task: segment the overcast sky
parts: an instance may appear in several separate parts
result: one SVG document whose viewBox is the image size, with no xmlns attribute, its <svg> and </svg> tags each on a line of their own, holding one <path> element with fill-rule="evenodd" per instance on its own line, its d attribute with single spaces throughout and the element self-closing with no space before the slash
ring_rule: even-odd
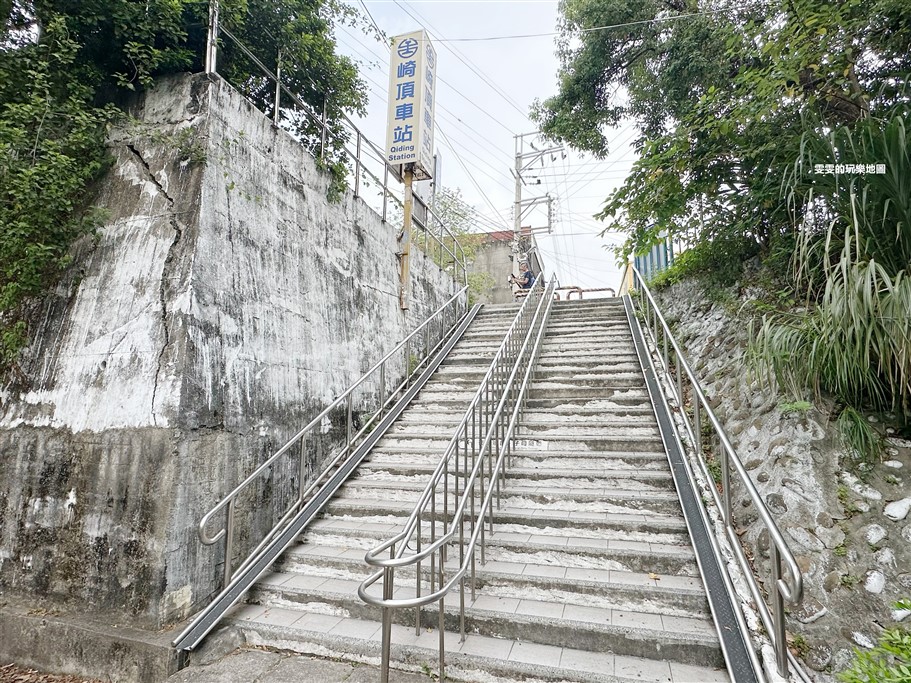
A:
<svg viewBox="0 0 911 683">
<path fill-rule="evenodd" d="M 365 0 L 365 5 L 380 28 L 390 36 L 426 29 L 438 53 L 435 146 L 443 161 L 442 185 L 461 190 L 464 198 L 483 216 L 484 227 L 490 230 L 513 230 L 514 182 L 509 170 L 514 166 L 515 135 L 536 131 L 527 115 L 534 100 L 547 98 L 556 92 L 558 63 L 554 35 L 527 38 L 477 41 L 453 40 L 556 32 L 559 2 L 552 0 Z M 621 126 L 608 137 L 614 141 L 609 158 L 601 162 L 568 149 L 523 174 L 529 184 L 523 188 L 523 199 L 549 193 L 556 198 L 553 235 L 538 234 L 538 242 L 546 268 L 558 274 L 561 284 L 585 287 L 617 287 L 620 275 L 613 254 L 606 248 L 623 240 L 617 236 L 597 237 L 604 224 L 592 218 L 610 192 L 622 182 L 634 159 L 632 126 Z M 385 46 L 351 27 L 337 28 L 339 50 L 355 59 L 368 86 L 370 102 L 367 116 L 357 124 L 374 143 L 384 146 L 389 53 Z M 542 207 L 523 220 L 523 225 L 546 226 L 546 210 Z M 362 10 L 359 2 L 348 1 Z"/>
</svg>

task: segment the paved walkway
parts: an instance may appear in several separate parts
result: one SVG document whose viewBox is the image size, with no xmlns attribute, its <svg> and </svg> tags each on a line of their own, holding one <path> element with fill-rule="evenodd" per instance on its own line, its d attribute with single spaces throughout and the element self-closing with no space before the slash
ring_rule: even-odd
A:
<svg viewBox="0 0 911 683">
<path fill-rule="evenodd" d="M 316 658 L 309 656 L 249 649 L 241 649 L 211 664 L 203 666 L 191 666 L 170 677 L 166 683 L 379 683 L 380 672 L 378 667 Z M 391 683 L 428 683 L 432 680 L 428 675 L 403 673 L 392 671 L 390 677 Z"/>
</svg>

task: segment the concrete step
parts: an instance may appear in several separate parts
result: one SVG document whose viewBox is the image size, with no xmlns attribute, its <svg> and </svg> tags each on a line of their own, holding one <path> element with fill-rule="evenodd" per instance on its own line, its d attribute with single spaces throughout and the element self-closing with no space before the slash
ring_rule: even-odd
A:
<svg viewBox="0 0 911 683">
<path fill-rule="evenodd" d="M 572 375 L 549 373 L 535 374 L 532 386 L 537 388 L 610 387 L 644 385 L 644 377 L 638 367 L 630 365 L 625 368 L 618 368 L 608 373 L 595 373 L 589 372 Z"/>
<path fill-rule="evenodd" d="M 620 469 L 604 470 L 597 473 L 588 472 L 580 474 L 570 469 L 511 468 L 509 486 L 540 487 L 567 487 L 575 489 L 592 489 L 612 488 L 636 491 L 644 493 L 670 491 L 674 490 L 673 481 L 669 472 L 653 471 L 633 471 Z M 357 478 L 378 481 L 393 481 L 405 480 L 425 483 L 435 468 L 412 464 L 372 464 L 368 462 L 360 464 Z"/>
<path fill-rule="evenodd" d="M 603 353 L 603 351 L 628 351 L 631 347 L 631 336 L 610 335 L 592 339 L 576 339 L 563 336 L 555 337 L 548 337 L 542 340 L 542 353 L 557 352 L 574 352 L 583 353 L 590 352 Z"/>
<path fill-rule="evenodd" d="M 570 510 L 536 509 L 530 513 L 526 507 L 509 507 L 502 505 L 493 513 L 498 527 L 511 526 L 523 526 L 533 530 L 551 529 L 564 531 L 553 533 L 560 534 L 569 529 L 576 531 L 601 532 L 604 538 L 624 539 L 647 538 L 664 545 L 688 544 L 685 524 L 681 517 L 653 513 L 645 514 L 635 512 L 623 513 Z M 357 500 L 340 495 L 332 499 L 326 509 L 328 515 L 340 517 L 401 517 L 402 525 L 414 508 L 414 501 L 397 499 L 371 500 Z M 442 497 L 437 506 L 438 520 L 443 520 Z M 428 521 L 432 519 L 429 512 L 425 516 Z M 566 536 L 558 535 L 562 540 Z"/>
<path fill-rule="evenodd" d="M 658 452 L 662 447 L 663 441 L 655 434 L 631 435 L 620 433 L 613 435 L 583 434 L 561 434 L 555 435 L 544 433 L 532 434 L 525 431 L 525 437 L 538 441 L 546 441 L 547 450 L 564 451 L 575 451 L 592 455 L 619 452 Z M 403 432 L 381 438 L 376 445 L 377 450 L 422 448 L 437 449 L 441 456 L 453 436 L 444 432 L 437 433 L 425 432 Z"/>
<path fill-rule="evenodd" d="M 493 535 L 487 533 L 485 560 L 589 569 L 602 569 L 635 573 L 655 573 L 698 578 L 695 556 L 681 534 L 659 534 L 629 531 L 600 531 L 546 527 L 534 527 L 502 521 L 496 518 Z M 394 515 L 353 516 L 347 515 L 328 515 L 311 525 L 301 539 L 304 543 L 345 547 L 351 551 L 348 557 L 355 559 L 402 530 L 405 517 Z M 422 538 L 431 539 L 431 524 L 426 519 L 422 525 Z M 295 545 L 284 554 L 282 562 L 294 561 Z M 436 534 L 443 528 L 438 520 Z M 466 534 L 472 526 L 466 522 Z"/>
<path fill-rule="evenodd" d="M 650 400 L 643 381 L 642 387 L 633 384 L 611 387 L 579 387 L 564 385 L 557 387 L 549 386 L 545 383 L 531 385 L 528 391 L 528 397 L 529 401 L 544 399 L 549 400 L 557 400 L 564 404 L 567 400 L 585 402 L 595 399 L 614 401 L 622 401 L 627 398 L 631 402 L 641 403 Z M 432 393 L 428 392 L 428 397 L 432 396 Z"/>
<path fill-rule="evenodd" d="M 565 354 L 552 358 L 548 356 L 540 358 L 536 368 L 536 372 L 543 370 L 555 370 L 564 369 L 565 373 L 609 371 L 620 365 L 634 365 L 639 368 L 637 356 L 633 352 L 611 355 L 605 353 L 595 356 L 579 357 L 575 358 L 570 355 Z M 454 373 L 458 371 L 458 366 L 452 365 L 443 365 L 438 372 Z M 462 372 L 483 374 L 483 369 L 467 366 L 461 369 Z"/>
<path fill-rule="evenodd" d="M 525 412 L 522 417 L 522 425 L 551 425 L 555 427 L 562 425 L 578 425 L 592 427 L 626 425 L 655 424 L 654 413 L 627 407 L 618 406 L 609 412 L 602 411 L 570 412 L 568 408 L 563 412 L 538 410 Z M 418 424 L 431 421 L 437 425 L 447 425 L 452 428 L 459 424 L 464 416 L 464 411 L 452 410 L 436 412 L 430 416 L 419 410 L 405 412 L 399 420 L 397 424 Z"/>
<path fill-rule="evenodd" d="M 476 562 L 476 590 L 490 595 L 523 599 L 538 597 L 568 605 L 573 604 L 672 616 L 709 617 L 709 610 L 700 578 L 694 577 L 589 568 L 559 568 L 549 564 L 506 562 L 489 560 L 485 563 Z M 302 543 L 294 547 L 276 568 L 273 574 L 264 578 L 263 583 L 271 586 L 282 585 L 300 588 L 314 588 L 330 579 L 361 581 L 374 571 L 364 560 L 365 551 L 338 545 L 314 543 Z M 396 570 L 399 587 L 415 586 L 417 569 L 412 565 Z M 430 572 L 429 563 L 421 563 L 422 586 L 429 585 Z M 447 572 L 459 568 L 454 556 L 445 565 Z"/>
<path fill-rule="evenodd" d="M 537 511 L 552 517 L 563 516 L 568 510 L 583 513 L 627 515 L 653 514 L 668 517 L 678 516 L 681 512 L 677 501 L 670 496 L 655 494 L 623 497 L 616 495 L 611 498 L 597 498 L 591 494 L 581 493 L 570 495 L 549 496 L 540 494 L 528 493 L 534 487 L 523 487 L 519 491 L 510 486 L 502 490 L 501 505 L 506 508 L 527 511 L 529 521 L 538 522 L 530 517 Z M 381 486 L 376 482 L 354 480 L 340 492 L 340 499 L 362 503 L 377 503 L 376 512 L 390 512 L 378 504 L 382 501 L 392 497 L 401 497 L 406 493 L 415 496 L 407 502 L 414 504 L 419 492 L 404 488 L 412 481 L 384 481 Z M 444 510 L 442 496 L 437 494 L 437 504 L 440 510 Z M 454 478 L 447 488 L 453 493 L 455 484 Z M 446 511 L 451 509 L 452 501 L 451 497 Z M 401 509 L 408 510 L 408 505 L 402 505 Z"/>
<path fill-rule="evenodd" d="M 640 491 L 618 488 L 576 489 L 568 487 L 517 486 L 511 480 L 504 489 L 503 500 L 507 502 L 514 499 L 532 502 L 544 508 L 555 504 L 564 509 L 568 508 L 601 512 L 632 512 L 645 513 L 654 512 L 668 515 L 679 514 L 679 504 L 675 493 L 668 491 Z M 415 500 L 425 487 L 425 482 L 416 479 L 374 480 L 357 477 L 350 480 L 343 489 L 348 497 L 367 499 L 389 496 L 389 491 L 396 491 Z M 454 478 L 449 484 L 449 489 L 453 491 L 455 484 Z"/>
<path fill-rule="evenodd" d="M 689 617 L 666 617 L 658 614 L 561 604 L 546 601 L 479 595 L 471 601 L 470 590 L 466 590 L 465 631 L 490 637 L 509 638 L 528 643 L 563 647 L 573 645 L 587 650 L 656 659 L 673 652 L 686 663 L 707 666 L 721 665 L 719 644 L 708 620 Z M 380 622 L 380 610 L 359 600 L 356 594 L 358 582 L 338 579 L 329 579 L 313 588 L 303 588 L 287 584 L 277 585 L 261 584 L 250 599 L 266 607 L 298 611 L 304 614 L 325 614 L 320 606 L 329 606 L 337 613 L 365 621 Z M 458 629 L 457 591 L 453 591 L 444 612 L 447 630 L 454 632 Z M 426 629 L 438 624 L 438 604 L 422 608 L 421 620 Z M 414 610 L 395 610 L 393 620 L 403 626 L 413 626 Z M 401 587 L 397 597 L 413 597 L 417 591 L 412 587 Z M 541 633 L 543 624 L 547 625 L 546 634 Z"/>
<path fill-rule="evenodd" d="M 731 680 L 721 669 L 602 653 L 597 653 L 566 647 L 548 647 L 469 633 L 463 643 L 456 632 L 445 632 L 447 677 L 469 681 L 507 680 L 574 681 L 581 683 L 640 683 L 644 680 L 677 682 L 727 683 Z M 252 646 L 275 647 L 300 653 L 338 658 L 375 659 L 379 657 L 379 623 L 350 617 L 321 614 L 304 614 L 283 608 L 257 605 L 242 605 L 232 614 L 232 621 L 244 634 Z M 439 634 L 429 627 L 416 637 L 413 625 L 392 624 L 392 665 L 412 671 L 433 671 L 438 657 Z"/>
<path fill-rule="evenodd" d="M 526 421 L 520 431 L 527 438 L 574 440 L 580 437 L 602 437 L 622 441 L 624 436 L 636 440 L 647 437 L 660 438 L 660 433 L 654 420 L 647 423 L 621 422 L 573 422 L 552 419 L 546 422 L 536 421 Z M 404 437 L 421 439 L 431 437 L 436 438 L 445 437 L 447 441 L 453 436 L 455 424 L 433 420 L 427 420 L 422 422 L 416 421 L 398 422 L 389 429 L 383 439 L 396 439 Z"/>
<path fill-rule="evenodd" d="M 627 384 L 636 380 L 644 383 L 639 364 L 625 363 L 615 365 L 604 370 L 592 370 L 587 368 L 567 369 L 561 368 L 557 369 L 547 366 L 536 368 L 533 377 L 535 382 L 543 381 L 564 384 L 576 384 L 588 386 L 616 386 L 620 384 Z M 427 387 L 439 384 L 471 384 L 478 385 L 486 373 L 487 366 L 479 366 L 473 371 L 454 372 L 444 365 L 444 372 L 435 375 L 433 381 L 429 383 Z"/>
<path fill-rule="evenodd" d="M 530 438 L 525 434 L 516 443 L 512 456 L 506 464 L 509 469 L 547 470 L 552 469 L 561 471 L 579 467 L 579 476 L 591 476 L 604 471 L 612 472 L 638 468 L 649 469 L 659 469 L 667 465 L 667 457 L 662 450 L 647 450 L 639 451 L 619 450 L 614 452 L 550 449 L 550 441 Z M 372 451 L 368 460 L 361 466 L 372 469 L 407 466 L 424 467 L 436 466 L 446 449 L 397 443 L 381 444 Z"/>
</svg>

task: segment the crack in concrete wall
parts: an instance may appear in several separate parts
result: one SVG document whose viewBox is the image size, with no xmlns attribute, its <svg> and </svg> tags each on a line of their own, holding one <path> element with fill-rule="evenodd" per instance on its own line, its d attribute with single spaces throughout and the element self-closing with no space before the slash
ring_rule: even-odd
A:
<svg viewBox="0 0 911 683">
<path fill-rule="evenodd" d="M 166 294 L 166 286 L 169 279 L 168 275 L 172 268 L 175 260 L 176 249 L 183 235 L 183 231 L 177 220 L 174 208 L 175 202 L 162 184 L 158 180 L 140 151 L 135 144 L 129 143 L 125 145 L 141 164 L 148 176 L 159 192 L 168 201 L 169 209 L 167 215 L 169 222 L 175 233 L 174 239 L 168 251 L 161 277 L 159 289 L 159 299 L 161 307 L 161 321 L 164 341 L 157 359 L 157 365 L 152 385 L 152 393 L 150 410 L 153 424 L 157 426 L 156 407 L 156 401 L 160 374 L 165 355 L 171 345 L 171 339 L 168 306 L 168 298 Z"/>
<path fill-rule="evenodd" d="M 128 622 L 155 627 L 187 616 L 217 589 L 223 557 L 219 548 L 199 546 L 195 527 L 204 512 L 455 291 L 452 280 L 421 254 L 414 257 L 413 309 L 405 315 L 398 307 L 394 230 L 349 193 L 338 205 L 325 201 L 329 180 L 303 148 L 222 81 L 201 75 L 164 80 L 136 106 L 142 121 L 115 132 L 110 142 L 117 162 L 100 190 L 99 203 L 111 212 L 97 244 L 78 253 L 71 287 L 40 311 L 45 334 L 26 352 L 22 367 L 37 380 L 31 390 L 10 390 L 0 409 L 0 559 L 0 590 L 9 595 L 38 596 L 84 609 L 114 610 Z M 252 491 L 242 512 L 238 546 L 251 543 L 257 531 L 270 526 L 301 476 L 297 460 L 280 464 Z M 319 468 L 344 430 L 343 410 L 335 411 L 305 457 L 305 478 Z M 172 141 L 190 128 L 207 162 L 188 163 Z M 376 392 L 371 388 L 357 399 L 365 410 Z"/>
</svg>

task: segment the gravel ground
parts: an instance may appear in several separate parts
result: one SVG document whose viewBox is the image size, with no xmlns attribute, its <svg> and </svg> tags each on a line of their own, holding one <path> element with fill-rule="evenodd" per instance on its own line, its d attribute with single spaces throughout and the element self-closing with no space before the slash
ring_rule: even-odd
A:
<svg viewBox="0 0 911 683">
<path fill-rule="evenodd" d="M 68 675 L 58 675 L 45 673 L 30 669 L 26 669 L 18 667 L 12 664 L 8 664 L 4 666 L 0 666 L 0 683 L 103 683 L 94 679 L 87 679 L 83 677 Z"/>
</svg>

